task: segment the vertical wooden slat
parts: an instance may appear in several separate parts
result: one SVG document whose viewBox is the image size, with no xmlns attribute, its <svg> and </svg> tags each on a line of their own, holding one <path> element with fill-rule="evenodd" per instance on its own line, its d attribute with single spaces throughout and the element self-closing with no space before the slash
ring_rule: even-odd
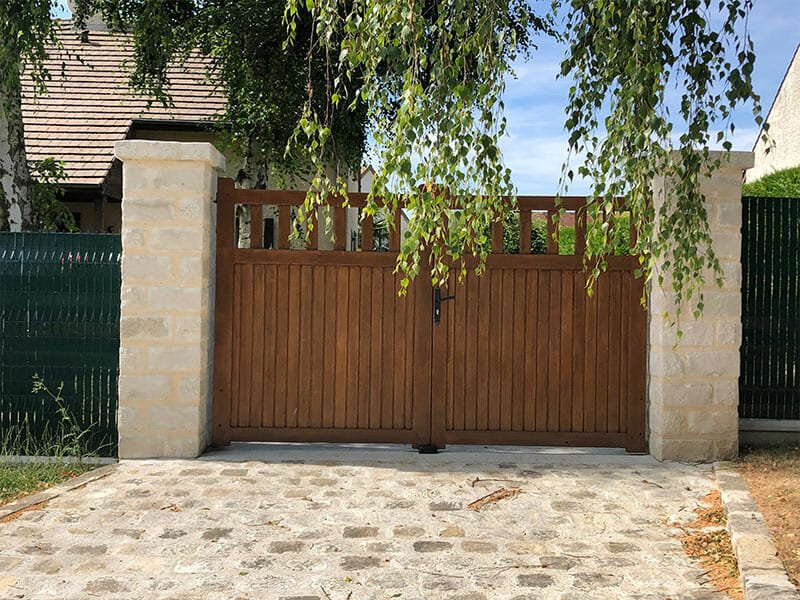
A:
<svg viewBox="0 0 800 600">
<path fill-rule="evenodd" d="M 467 282 L 457 283 L 455 276 L 451 276 L 451 289 L 450 293 L 456 297 L 452 304 L 453 324 L 451 328 L 453 347 L 449 354 L 451 358 L 450 372 L 452 381 L 452 389 L 449 394 L 450 401 L 453 406 L 453 424 L 452 428 L 463 431 L 465 428 L 467 405 L 472 405 L 473 399 L 466 396 L 465 385 L 468 344 L 467 337 L 468 331 L 475 325 L 467 320 Z"/>
<path fill-rule="evenodd" d="M 502 299 L 499 308 L 501 312 L 500 319 L 500 330 L 497 334 L 500 338 L 500 369 L 501 377 L 499 390 L 500 426 L 501 431 L 510 431 L 512 427 L 513 399 L 513 349 L 513 336 L 516 325 L 514 318 L 514 271 L 510 269 L 502 269 L 498 275 L 502 272 Z"/>
<path fill-rule="evenodd" d="M 584 399 L 583 432 L 596 432 L 596 408 L 598 368 L 597 332 L 600 319 L 598 312 L 597 288 L 594 293 L 591 297 L 586 297 L 586 317 L 584 329 L 585 348 L 584 361 L 584 382 L 583 395 Z"/>
<path fill-rule="evenodd" d="M 620 337 L 621 333 L 621 311 L 622 293 L 621 272 L 613 271 L 604 275 L 609 279 L 610 303 L 610 312 L 608 320 L 609 341 L 608 362 L 608 432 L 617 433 L 621 431 L 619 422 L 620 414 L 620 385 L 621 369 L 620 360 L 623 349 Z"/>
<path fill-rule="evenodd" d="M 493 222 L 491 227 L 492 245 L 492 253 L 497 254 L 501 254 L 504 252 L 503 235 L 503 223 L 500 221 Z"/>
<path fill-rule="evenodd" d="M 287 364 L 286 368 L 287 378 L 286 423 L 288 427 L 296 428 L 298 424 L 299 402 L 299 383 L 302 376 L 299 344 L 300 328 L 300 309 L 301 303 L 300 290 L 301 286 L 300 265 L 293 265 L 289 266 L 288 313 L 287 352 Z"/>
<path fill-rule="evenodd" d="M 287 265 L 282 265 L 277 268 L 276 301 L 276 311 L 277 315 L 275 337 L 275 369 L 274 373 L 275 381 L 274 427 L 285 427 L 287 423 L 287 391 L 288 387 L 287 380 L 289 312 L 289 274 Z"/>
<path fill-rule="evenodd" d="M 349 267 L 349 280 L 348 301 L 349 305 L 347 340 L 348 351 L 346 397 L 346 428 L 358 428 L 359 388 L 359 364 L 361 347 L 360 342 L 360 329 L 362 320 L 361 309 L 362 302 L 366 302 L 369 298 L 360 296 L 360 267 Z"/>
<path fill-rule="evenodd" d="M 414 341 L 413 373 L 414 421 L 414 433 L 417 445 L 431 443 L 433 439 L 430 423 L 431 415 L 431 387 L 432 333 L 433 321 L 431 295 L 432 284 L 430 275 L 427 270 L 423 270 L 417 277 L 413 283 L 414 289 L 414 309 L 413 313 Z"/>
<path fill-rule="evenodd" d="M 383 324 L 381 334 L 382 358 L 383 368 L 380 391 L 382 401 L 381 420 L 381 427 L 391 430 L 395 418 L 393 386 L 395 344 L 394 343 L 394 313 L 393 308 L 396 292 L 393 285 L 394 281 L 394 276 L 390 269 L 382 269 L 381 273 L 382 277 L 382 286 L 374 291 L 382 304 Z"/>
<path fill-rule="evenodd" d="M 241 427 L 250 427 L 250 392 L 252 384 L 253 370 L 253 331 L 251 326 L 253 319 L 253 265 L 241 265 L 241 284 L 239 300 L 241 307 L 240 313 L 242 317 L 240 345 L 241 351 L 239 364 L 241 369 L 239 390 L 236 398 L 237 412 L 237 425 Z"/>
<path fill-rule="evenodd" d="M 334 350 L 335 369 L 333 382 L 334 388 L 334 421 L 333 426 L 337 428 L 344 428 L 346 424 L 346 405 L 347 383 L 348 376 L 347 371 L 347 365 L 349 322 L 348 316 L 349 304 L 348 298 L 349 282 L 349 270 L 347 266 L 335 266 L 336 317 L 335 342 L 329 347 Z"/>
<path fill-rule="evenodd" d="M 550 323 L 550 304 L 551 272 L 539 271 L 538 279 L 537 318 L 537 331 L 536 364 L 537 372 L 536 379 L 537 383 L 536 394 L 536 431 L 548 431 L 549 378 L 548 373 L 548 359 L 550 347 L 551 328 Z"/>
<path fill-rule="evenodd" d="M 263 334 L 265 347 L 263 366 L 264 372 L 264 392 L 262 397 L 264 404 L 261 413 L 261 426 L 266 427 L 274 427 L 274 412 L 276 388 L 276 332 L 277 324 L 276 319 L 278 294 L 276 289 L 277 285 L 277 267 L 273 264 L 265 266 L 264 301 L 265 310 L 264 315 L 265 322 Z"/>
<path fill-rule="evenodd" d="M 251 231 L 251 248 L 259 249 L 264 247 L 263 220 L 262 209 L 262 205 L 258 204 L 250 205 Z"/>
<path fill-rule="evenodd" d="M 478 364 L 476 383 L 477 394 L 476 399 L 476 429 L 480 431 L 487 430 L 489 425 L 489 406 L 493 392 L 490 388 L 489 375 L 489 367 L 491 356 L 489 352 L 491 335 L 490 324 L 491 307 L 490 302 L 490 286 L 489 273 L 485 273 L 483 277 L 477 278 L 478 290 L 478 310 L 480 315 L 477 348 L 477 366 Z"/>
<path fill-rule="evenodd" d="M 633 279 L 630 286 L 629 304 L 631 312 L 630 316 L 631 320 L 626 347 L 628 351 L 629 373 L 627 414 L 628 418 L 627 428 L 629 441 L 626 449 L 633 452 L 643 452 L 645 448 L 645 431 L 647 386 L 646 365 L 647 354 L 643 351 L 646 347 L 647 341 L 647 311 L 639 305 L 639 301 L 644 290 L 644 278 Z"/>
<path fill-rule="evenodd" d="M 466 333 L 466 357 L 463 367 L 464 389 L 464 397 L 466 402 L 464 428 L 468 430 L 476 430 L 478 387 L 477 386 L 478 360 L 478 333 L 479 325 L 477 316 L 479 308 L 478 285 L 477 278 L 473 273 L 469 273 L 461 293 L 463 297 L 461 301 L 466 309 L 465 325 Z"/>
<path fill-rule="evenodd" d="M 528 210 L 521 210 L 519 214 L 520 224 L 520 228 L 519 237 L 520 243 L 519 254 L 531 254 L 531 212 Z"/>
<path fill-rule="evenodd" d="M 525 297 L 526 287 L 526 270 L 516 269 L 513 273 L 513 313 L 514 318 L 512 336 L 513 340 L 511 376 L 512 388 L 511 404 L 512 408 L 512 417 L 511 430 L 521 432 L 524 428 L 525 381 L 525 341 L 526 313 L 525 309 L 526 301 Z"/>
<path fill-rule="evenodd" d="M 265 346 L 272 343 L 272 339 L 265 339 L 264 333 L 265 325 L 265 309 L 264 300 L 266 292 L 265 287 L 265 267 L 261 265 L 254 265 L 254 280 L 253 295 L 249 301 L 253 308 L 252 332 L 253 340 L 253 373 L 249 412 L 249 423 L 251 427 L 261 426 L 264 401 L 264 373 L 263 366 L 264 362 Z"/>
<path fill-rule="evenodd" d="M 559 248 L 558 241 L 556 237 L 557 229 L 554 220 L 559 211 L 554 210 L 547 211 L 546 230 L 546 254 L 550 255 L 559 254 Z"/>
<path fill-rule="evenodd" d="M 608 425 L 609 380 L 608 367 L 608 357 L 611 350 L 609 346 L 609 316 L 611 312 L 610 301 L 610 284 L 608 273 L 597 281 L 598 311 L 598 321 L 597 352 L 598 356 L 596 386 L 597 391 L 595 420 L 597 432 L 608 432 Z"/>
<path fill-rule="evenodd" d="M 561 348 L 562 344 L 561 335 L 561 320 L 563 316 L 561 312 L 561 273 L 553 270 L 550 274 L 549 301 L 549 341 L 548 354 L 547 421 L 547 431 L 558 432 L 560 424 L 559 418 L 560 396 L 560 378 Z"/>
<path fill-rule="evenodd" d="M 489 337 L 489 376 L 488 419 L 488 430 L 497 432 L 500 428 L 501 375 L 502 298 L 503 284 L 501 270 L 488 270 L 484 276 L 490 281 L 490 301 L 488 307 L 488 319 L 490 324 Z"/>
<path fill-rule="evenodd" d="M 381 427 L 382 419 L 382 368 L 383 364 L 382 355 L 382 318 L 383 314 L 382 305 L 383 300 L 382 287 L 382 272 L 378 269 L 372 269 L 371 300 L 373 307 L 371 314 L 371 354 L 372 358 L 369 378 L 370 386 L 370 428 L 376 429 Z"/>
<path fill-rule="evenodd" d="M 278 249 L 289 249 L 289 239 L 291 223 L 291 206 L 281 205 L 278 210 L 278 234 L 275 246 Z"/>
<path fill-rule="evenodd" d="M 586 232 L 587 228 L 586 217 L 586 213 L 585 208 L 575 212 L 575 255 L 584 255 L 586 248 Z"/>
<path fill-rule="evenodd" d="M 585 333 L 585 320 L 587 295 L 585 290 L 583 273 L 575 273 L 571 275 L 573 287 L 573 325 L 571 335 L 573 339 L 572 344 L 572 388 L 571 392 L 572 406 L 571 431 L 583 432 L 584 393 Z"/>
<path fill-rule="evenodd" d="M 626 348 L 629 343 L 630 337 L 631 310 L 637 308 L 630 303 L 630 282 L 632 275 L 624 271 L 621 275 L 621 294 L 620 298 L 621 326 L 620 336 L 621 346 L 619 350 L 620 360 L 619 418 L 620 431 L 628 434 L 628 406 L 630 402 L 630 395 L 629 384 L 632 373 Z"/>
<path fill-rule="evenodd" d="M 216 236 L 217 248 L 216 261 L 214 361 L 214 394 L 212 412 L 212 445 L 225 445 L 230 442 L 232 371 L 235 367 L 231 361 L 232 353 L 232 328 L 234 285 L 233 281 L 234 273 L 232 258 L 234 239 L 234 185 L 232 179 L 220 178 L 218 182 L 217 195 L 217 213 Z"/>
<path fill-rule="evenodd" d="M 322 426 L 326 428 L 333 428 L 335 424 L 335 396 L 336 370 L 336 357 L 335 352 L 337 335 L 337 266 L 326 266 L 325 271 L 325 281 L 324 290 L 325 298 L 323 356 L 323 393 Z"/>
<path fill-rule="evenodd" d="M 380 357 L 372 354 L 372 333 L 371 328 L 373 311 L 379 310 L 375 307 L 371 292 L 372 278 L 372 269 L 367 267 L 361 269 L 360 278 L 360 295 L 363 300 L 359 314 L 360 325 L 359 336 L 359 361 L 358 370 L 359 384 L 358 407 L 358 427 L 364 429 L 370 428 L 372 391 L 370 378 L 372 361 L 380 361 Z"/>
<path fill-rule="evenodd" d="M 303 428 L 311 426 L 311 406 L 312 402 L 311 387 L 311 375 L 310 370 L 314 370 L 319 365 L 309 362 L 312 344 L 316 341 L 313 336 L 313 320 L 312 303 L 313 285 L 312 272 L 313 266 L 303 264 L 300 268 L 300 288 L 299 325 L 300 329 L 299 338 L 299 371 L 303 374 L 299 376 L 297 427 Z"/>
<path fill-rule="evenodd" d="M 399 274 L 393 274 L 390 281 L 390 288 L 394 296 L 394 340 L 396 351 L 392 367 L 392 371 L 394 387 L 393 392 L 395 413 L 394 424 L 395 429 L 406 429 L 407 410 L 406 383 L 406 350 L 408 343 L 408 339 L 406 327 L 407 296 L 397 297 L 395 291 L 399 289 L 400 279 Z"/>
<path fill-rule="evenodd" d="M 525 375 L 524 380 L 525 384 L 524 391 L 524 431 L 536 431 L 537 381 L 537 354 L 539 330 L 537 325 L 539 302 L 538 279 L 538 270 L 528 270 L 526 277 L 526 297 L 525 306 L 526 310 L 524 336 L 524 351 L 525 355 L 524 370 Z"/>
<path fill-rule="evenodd" d="M 334 250 L 343 251 L 346 249 L 347 239 L 346 230 L 347 232 L 346 219 L 346 209 L 341 206 L 335 206 L 333 209 L 333 222 L 334 244 Z"/>
<path fill-rule="evenodd" d="M 399 207 L 394 213 L 393 226 L 389 233 L 389 252 L 399 252 L 401 235 L 402 211 Z"/>
<path fill-rule="evenodd" d="M 561 275 L 561 332 L 560 381 L 559 388 L 560 392 L 559 405 L 559 431 L 568 432 L 572 430 L 572 407 L 575 400 L 573 392 L 573 385 L 574 373 L 572 367 L 574 336 L 573 319 L 575 310 L 574 306 L 572 272 L 564 271 Z"/>
<path fill-rule="evenodd" d="M 325 349 L 325 326 L 327 319 L 326 303 L 327 291 L 325 277 L 325 267 L 314 265 L 312 279 L 312 333 L 310 359 L 308 367 L 310 370 L 309 377 L 311 381 L 311 396 L 310 427 L 321 428 L 323 423 L 324 379 L 324 363 L 330 359 Z"/>
<path fill-rule="evenodd" d="M 374 218 L 371 216 L 365 216 L 361 222 L 361 250 L 368 252 L 372 252 L 374 249 Z"/>
<path fill-rule="evenodd" d="M 418 288 L 417 284 L 412 284 L 409 288 L 403 302 L 405 309 L 405 318 L 406 326 L 404 329 L 406 338 L 405 351 L 405 375 L 404 379 L 405 397 L 405 429 L 414 430 L 414 420 L 415 416 L 414 409 L 415 404 L 414 373 L 415 366 L 414 361 L 416 320 L 415 311 L 415 300 Z M 399 283 L 400 277 L 398 273 L 396 282 Z"/>
</svg>

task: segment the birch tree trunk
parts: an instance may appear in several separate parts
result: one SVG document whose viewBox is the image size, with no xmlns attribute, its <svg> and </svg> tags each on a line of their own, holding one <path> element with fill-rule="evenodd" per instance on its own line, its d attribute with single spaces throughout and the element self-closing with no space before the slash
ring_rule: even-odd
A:
<svg viewBox="0 0 800 600">
<path fill-rule="evenodd" d="M 0 87 L 0 230 L 20 231 L 31 229 L 32 212 L 30 184 L 31 178 L 26 158 L 21 103 L 21 87 L 19 78 L 7 87 Z"/>
</svg>

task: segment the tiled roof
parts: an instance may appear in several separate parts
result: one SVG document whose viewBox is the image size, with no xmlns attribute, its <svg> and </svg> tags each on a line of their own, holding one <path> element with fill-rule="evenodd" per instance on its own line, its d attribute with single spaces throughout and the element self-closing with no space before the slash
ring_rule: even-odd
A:
<svg viewBox="0 0 800 600">
<path fill-rule="evenodd" d="M 128 35 L 97 31 L 89 31 L 89 42 L 82 43 L 68 20 L 60 23 L 60 39 L 65 49 L 52 49 L 47 65 L 52 77 L 46 94 L 33 98 L 33 86 L 27 81 L 23 91 L 23 115 L 27 156 L 30 162 L 52 156 L 64 162 L 68 184 L 100 185 L 113 162 L 113 142 L 125 138 L 134 119 L 193 122 L 202 121 L 222 112 L 225 105 L 224 98 L 206 78 L 206 59 L 194 55 L 185 66 L 174 69 L 171 75 L 171 91 L 174 107 L 165 108 L 157 101 L 147 108 L 147 98 L 133 93 L 127 86 L 132 60 L 131 40 Z"/>
</svg>

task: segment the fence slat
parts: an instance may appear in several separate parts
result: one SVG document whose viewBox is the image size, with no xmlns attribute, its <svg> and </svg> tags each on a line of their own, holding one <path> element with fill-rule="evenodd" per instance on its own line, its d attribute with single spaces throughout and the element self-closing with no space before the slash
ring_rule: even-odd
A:
<svg viewBox="0 0 800 600">
<path fill-rule="evenodd" d="M 800 369 L 798 328 L 800 323 L 800 199 L 786 198 L 743 197 L 742 248 L 743 275 L 742 280 L 742 312 L 743 334 L 741 353 L 740 396 L 739 412 L 741 418 L 780 419 L 800 419 L 800 381 L 797 374 Z"/>
<path fill-rule="evenodd" d="M 0 431 L 5 435 L 18 436 L 40 448 L 63 425 L 56 403 L 44 394 L 32 395 L 33 376 L 38 374 L 54 393 L 62 383 L 65 406 L 79 429 L 89 431 L 85 440 L 87 449 L 103 456 L 117 456 L 116 414 L 119 348 L 120 265 L 121 243 L 119 234 L 0 233 L 0 332 Z"/>
</svg>

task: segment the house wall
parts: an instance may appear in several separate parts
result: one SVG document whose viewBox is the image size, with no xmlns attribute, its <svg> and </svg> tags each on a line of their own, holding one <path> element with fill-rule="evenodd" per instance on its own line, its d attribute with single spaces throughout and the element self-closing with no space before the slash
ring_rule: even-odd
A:
<svg viewBox="0 0 800 600">
<path fill-rule="evenodd" d="M 800 166 L 800 46 L 798 46 L 767 118 L 770 142 L 765 142 L 759 137 L 754 148 L 755 159 L 753 167 L 746 172 L 746 181 L 751 182 L 776 171 L 793 167 Z"/>
</svg>

